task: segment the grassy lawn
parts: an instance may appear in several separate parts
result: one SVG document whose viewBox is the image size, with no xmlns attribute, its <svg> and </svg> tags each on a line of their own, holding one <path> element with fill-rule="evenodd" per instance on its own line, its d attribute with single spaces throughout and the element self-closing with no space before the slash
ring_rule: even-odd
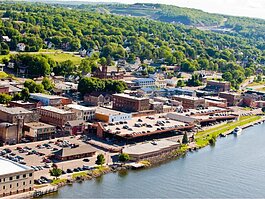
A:
<svg viewBox="0 0 265 199">
<path fill-rule="evenodd" d="M 51 184 L 52 185 L 56 185 L 62 183 L 64 183 L 68 180 L 66 179 L 54 179 Z"/>
<path fill-rule="evenodd" d="M 79 65 L 81 62 L 82 58 L 74 55 L 73 54 L 65 53 L 49 53 L 45 54 L 45 55 L 53 59 L 54 61 L 61 62 L 68 60 L 71 60 L 75 65 Z"/>
<path fill-rule="evenodd" d="M 198 132 L 195 137 L 196 143 L 198 147 L 203 147 L 209 144 L 209 140 L 213 137 L 212 136 L 216 137 L 223 133 L 228 132 L 226 131 L 231 131 L 238 126 L 242 126 L 255 121 L 259 120 L 262 117 L 258 116 L 241 116 L 238 121 L 229 123 L 228 124 L 224 124 L 220 126 L 210 129 L 203 131 Z"/>
<path fill-rule="evenodd" d="M 72 174 L 72 178 L 80 177 L 87 176 L 87 172 L 83 171 L 84 172 L 80 172 Z"/>
</svg>

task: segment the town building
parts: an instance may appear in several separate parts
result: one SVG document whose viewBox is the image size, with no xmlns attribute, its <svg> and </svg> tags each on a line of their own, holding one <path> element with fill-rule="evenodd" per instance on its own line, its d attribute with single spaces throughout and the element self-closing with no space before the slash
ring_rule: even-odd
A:
<svg viewBox="0 0 265 199">
<path fill-rule="evenodd" d="M 83 120 L 70 120 L 72 121 L 68 121 L 65 123 L 65 127 L 64 130 L 68 133 L 66 134 L 72 135 L 76 135 L 81 134 L 85 131 L 86 127 L 86 122 Z"/>
<path fill-rule="evenodd" d="M 174 100 L 182 102 L 182 105 L 184 109 L 194 109 L 206 107 L 205 99 L 203 98 L 194 97 L 185 95 L 176 95 L 172 96 L 172 100 L 173 98 Z"/>
<path fill-rule="evenodd" d="M 34 179 L 33 177 L 34 171 L 33 169 L 29 167 L 9 160 L 4 158 L 0 157 L 0 197 L 3 197 L 17 194 L 25 192 L 32 191 L 34 186 Z"/>
<path fill-rule="evenodd" d="M 45 123 L 46 123 L 60 127 L 64 127 L 65 123 L 68 121 L 75 120 L 76 118 L 76 114 L 70 111 L 66 111 L 52 106 L 45 106 L 37 108 L 37 112 L 40 114 L 41 118 L 40 120 Z"/>
<path fill-rule="evenodd" d="M 150 109 L 149 98 L 143 97 L 129 96 L 131 95 L 125 94 L 113 94 L 113 109 L 122 111 L 135 112 L 145 111 Z"/>
<path fill-rule="evenodd" d="M 9 122 L 2 122 L 4 123 L 0 123 L 0 143 L 3 144 L 15 144 L 19 142 L 18 137 L 18 129 L 19 131 L 17 124 L 7 123 Z"/>
<path fill-rule="evenodd" d="M 12 107 L 20 107 L 30 110 L 36 109 L 38 107 L 42 106 L 42 103 L 39 101 L 33 101 L 35 100 L 29 101 L 24 101 L 21 100 L 17 101 L 13 101 L 9 102 L 9 106 Z"/>
<path fill-rule="evenodd" d="M 30 99 L 36 100 L 42 102 L 43 105 L 46 106 L 63 106 L 69 104 L 73 103 L 72 102 L 72 100 L 68 98 L 60 96 L 55 95 L 51 95 L 40 93 L 31 93 L 30 95 Z"/>
<path fill-rule="evenodd" d="M 28 138 L 33 141 L 47 140 L 52 138 L 54 135 L 56 131 L 56 127 L 55 126 L 40 122 L 33 122 L 29 123 L 25 123 L 23 128 L 24 134 L 24 136 Z"/>
<path fill-rule="evenodd" d="M 134 145 L 130 145 L 126 146 L 122 149 L 122 152 L 127 154 L 130 156 L 130 160 L 134 161 L 147 160 L 156 157 L 161 156 L 161 154 L 164 154 L 169 153 L 180 148 L 181 144 L 180 143 L 168 140 L 157 140 L 159 141 L 151 142 L 147 142 L 139 144 Z"/>
<path fill-rule="evenodd" d="M 102 92 L 93 92 L 89 94 L 86 94 L 84 97 L 84 102 L 90 105 L 95 106 L 102 106 L 109 105 L 112 99 L 112 96 L 110 94 Z"/>
<path fill-rule="evenodd" d="M 70 105 L 66 105 L 65 108 L 66 110 L 70 110 L 70 111 L 75 113 L 77 118 L 75 119 L 79 120 L 83 120 L 85 121 L 94 119 L 95 115 L 96 107 L 88 107 L 76 104 L 68 104 Z"/>
<path fill-rule="evenodd" d="M 235 106 L 240 104 L 242 100 L 241 94 L 233 92 L 220 92 L 219 95 L 220 98 L 223 98 L 227 100 L 228 107 L 229 106 Z"/>
<path fill-rule="evenodd" d="M 108 66 L 102 66 L 100 70 L 100 68 L 97 68 L 95 72 L 93 73 L 93 77 L 99 78 L 102 79 L 111 79 L 116 80 L 123 79 L 124 74 L 122 72 L 121 73 L 117 67 L 117 71 L 114 71 L 108 72 Z"/>
<path fill-rule="evenodd" d="M 39 116 L 38 113 L 26 109 L 21 107 L 10 107 L 0 106 L 0 120 L 6 122 L 13 123 L 17 123 L 21 120 L 26 123 L 29 122 L 37 121 L 39 120 Z"/>
<path fill-rule="evenodd" d="M 224 81 L 218 81 L 212 80 L 208 80 L 207 83 L 206 88 L 204 89 L 209 90 L 214 90 L 219 92 L 223 92 L 230 91 L 231 86 L 230 82 Z"/>
<path fill-rule="evenodd" d="M 124 121 L 130 120 L 132 117 L 133 116 L 129 113 L 126 113 L 118 111 L 117 111 L 110 109 L 99 107 L 96 109 L 95 118 L 98 120 L 110 123 L 112 123 Z"/>
<path fill-rule="evenodd" d="M 136 86 L 140 86 L 139 87 L 143 88 L 147 87 L 154 88 L 156 87 L 155 82 L 156 82 L 155 79 L 151 78 L 138 78 L 131 81 L 134 82 L 135 82 Z"/>
<path fill-rule="evenodd" d="M 215 106 L 225 108 L 227 107 L 227 99 L 218 97 L 219 96 L 205 96 L 204 98 L 206 101 L 207 107 L 210 106 Z"/>
<path fill-rule="evenodd" d="M 91 157 L 95 155 L 97 150 L 97 149 L 89 145 L 83 145 L 75 148 L 61 148 L 61 149 L 54 152 L 53 153 L 53 157 L 58 160 L 63 161 L 78 159 L 87 157 Z"/>
</svg>

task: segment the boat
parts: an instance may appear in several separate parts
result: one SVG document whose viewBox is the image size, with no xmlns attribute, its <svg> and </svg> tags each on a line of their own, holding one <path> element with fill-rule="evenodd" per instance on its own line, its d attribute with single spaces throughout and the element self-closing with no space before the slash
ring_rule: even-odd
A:
<svg viewBox="0 0 265 199">
<path fill-rule="evenodd" d="M 237 136 L 241 134 L 242 130 L 242 128 L 238 127 L 237 127 L 233 130 L 233 134 Z"/>
</svg>

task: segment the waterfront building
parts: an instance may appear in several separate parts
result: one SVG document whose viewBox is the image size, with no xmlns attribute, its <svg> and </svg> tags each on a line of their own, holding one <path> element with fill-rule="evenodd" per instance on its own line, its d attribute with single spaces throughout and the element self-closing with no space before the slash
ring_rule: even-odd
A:
<svg viewBox="0 0 265 199">
<path fill-rule="evenodd" d="M 241 94 L 233 92 L 220 92 L 219 95 L 219 97 L 226 99 L 227 101 L 228 106 L 235 106 L 240 104 L 242 100 Z"/>
<path fill-rule="evenodd" d="M 0 197 L 3 197 L 17 194 L 25 192 L 32 191 L 33 189 L 34 184 L 34 180 L 33 175 L 34 171 L 33 169 L 29 167 L 9 160 L 4 158 L 0 157 Z"/>
<path fill-rule="evenodd" d="M 150 107 L 149 102 L 149 98 L 141 97 L 131 96 L 127 94 L 113 94 L 113 109 L 117 110 L 133 112 L 137 112 L 149 110 Z"/>
</svg>

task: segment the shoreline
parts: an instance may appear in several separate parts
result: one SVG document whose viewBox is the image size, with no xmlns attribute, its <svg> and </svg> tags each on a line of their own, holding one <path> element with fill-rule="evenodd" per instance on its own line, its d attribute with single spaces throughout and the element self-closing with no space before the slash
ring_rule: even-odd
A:
<svg viewBox="0 0 265 199">
<path fill-rule="evenodd" d="M 118 164 L 99 166 L 95 170 L 83 171 L 71 174 L 72 175 L 64 176 L 57 178 L 58 182 L 53 184 L 51 183 L 46 186 L 41 186 L 40 188 L 36 188 L 35 190 L 25 194 L 21 195 L 17 195 L 14 197 L 4 197 L 4 199 L 19 198 L 36 198 L 51 194 L 58 192 L 59 188 L 76 183 L 80 183 L 86 180 L 90 180 L 98 178 L 106 174 L 111 173 L 115 173 L 121 171 L 128 171 L 133 169 L 130 164 L 122 164 L 118 163 Z M 206 146 L 200 147 L 196 146 L 194 143 L 190 143 L 190 145 L 183 145 L 180 149 L 165 153 L 139 162 L 144 165 L 141 169 L 149 169 L 158 165 L 168 163 L 166 162 L 172 161 L 184 156 L 189 152 L 196 151 L 209 145 L 209 142 Z M 244 129 L 248 128 L 256 124 L 260 124 L 265 122 L 265 117 L 263 116 L 259 120 L 240 126 L 243 130 Z M 227 135 L 232 133 L 230 130 L 222 134 Z"/>
</svg>

